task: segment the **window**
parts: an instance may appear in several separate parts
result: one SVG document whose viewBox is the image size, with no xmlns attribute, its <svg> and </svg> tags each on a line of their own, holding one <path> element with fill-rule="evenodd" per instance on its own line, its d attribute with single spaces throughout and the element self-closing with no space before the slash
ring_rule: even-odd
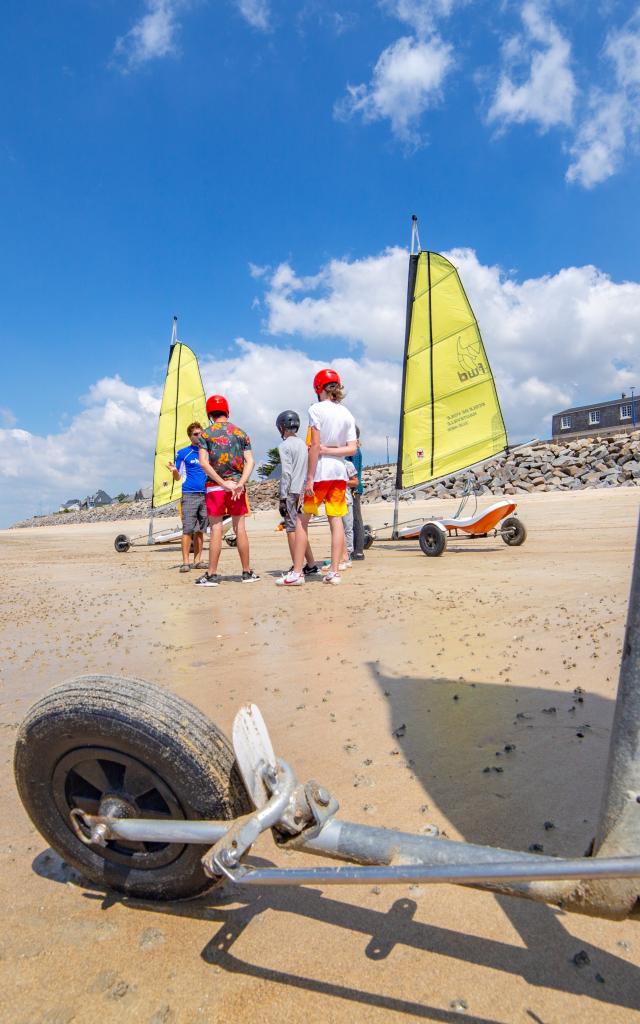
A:
<svg viewBox="0 0 640 1024">
<path fill-rule="evenodd" d="M 600 424 L 600 410 L 590 410 L 589 413 L 589 425 L 592 426 Z"/>
<path fill-rule="evenodd" d="M 629 404 L 624 404 L 620 406 L 620 420 L 628 419 L 632 419 L 632 406 L 629 402 Z"/>
<path fill-rule="evenodd" d="M 562 430 L 570 429 L 571 425 L 571 417 L 568 415 L 562 415 L 561 418 L 561 423 L 560 425 Z"/>
</svg>

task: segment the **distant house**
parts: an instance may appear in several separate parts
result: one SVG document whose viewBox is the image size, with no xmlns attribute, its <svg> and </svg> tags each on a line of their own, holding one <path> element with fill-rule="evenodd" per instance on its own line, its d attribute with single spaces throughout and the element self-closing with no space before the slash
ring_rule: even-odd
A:
<svg viewBox="0 0 640 1024">
<path fill-rule="evenodd" d="M 103 490 L 98 490 L 94 495 L 88 496 L 82 501 L 80 507 L 84 510 L 106 506 L 113 504 L 113 499 Z"/>
<path fill-rule="evenodd" d="M 61 505 L 58 511 L 63 512 L 68 511 L 66 512 L 78 511 L 81 507 L 81 503 L 79 498 L 75 498 L 67 501 Z"/>
<path fill-rule="evenodd" d="M 554 441 L 593 435 L 604 436 L 619 433 L 629 432 L 638 429 L 640 417 L 640 398 L 630 397 L 623 393 L 619 399 L 566 409 L 552 416 L 552 435 Z"/>
</svg>

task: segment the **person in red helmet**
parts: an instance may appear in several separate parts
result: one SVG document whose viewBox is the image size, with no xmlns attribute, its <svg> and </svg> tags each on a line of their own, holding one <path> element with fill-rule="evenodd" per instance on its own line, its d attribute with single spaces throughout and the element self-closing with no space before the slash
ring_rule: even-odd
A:
<svg viewBox="0 0 640 1024">
<path fill-rule="evenodd" d="M 332 369 L 323 369 L 316 374 L 313 385 L 319 400 L 309 407 L 309 454 L 303 511 L 299 517 L 304 530 L 296 540 L 294 565 L 288 574 L 275 582 L 284 586 L 298 586 L 304 583 L 303 567 L 308 536 L 309 516 L 318 514 L 320 507 L 324 504 L 331 531 L 331 566 L 324 578 L 324 584 L 339 584 L 341 580 L 339 567 L 345 541 L 343 518 L 347 513 L 346 490 L 348 476 L 344 460 L 355 453 L 357 447 L 355 419 L 343 404 L 344 390 L 338 373 Z"/>
<path fill-rule="evenodd" d="M 211 395 L 205 405 L 210 424 L 199 436 L 199 457 L 200 465 L 207 478 L 205 486 L 205 498 L 210 527 L 209 560 L 207 572 L 195 581 L 196 585 L 210 587 L 219 585 L 220 578 L 217 572 L 222 543 L 222 523 L 225 515 L 231 515 L 233 528 L 237 539 L 237 548 L 242 566 L 242 583 L 250 583 L 259 579 L 250 566 L 250 549 L 244 518 L 249 512 L 245 487 L 254 467 L 250 438 L 245 432 L 229 421 L 229 404 L 223 395 Z"/>
</svg>

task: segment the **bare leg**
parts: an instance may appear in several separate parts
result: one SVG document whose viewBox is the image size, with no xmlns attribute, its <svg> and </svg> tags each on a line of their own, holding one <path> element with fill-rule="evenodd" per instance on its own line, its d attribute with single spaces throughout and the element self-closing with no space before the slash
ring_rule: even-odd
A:
<svg viewBox="0 0 640 1024">
<path fill-rule="evenodd" d="M 309 516 L 303 512 L 300 512 L 297 517 L 294 547 L 294 560 L 293 571 L 299 574 L 301 573 L 304 565 L 305 557 L 309 544 L 308 539 L 308 528 Z"/>
<path fill-rule="evenodd" d="M 183 534 L 181 540 L 182 560 L 183 564 L 189 564 L 189 559 L 192 536 L 191 534 Z"/>
<path fill-rule="evenodd" d="M 199 562 L 201 558 L 203 550 L 204 540 L 203 532 L 199 531 L 196 531 L 193 536 L 194 540 L 194 564 Z"/>
<path fill-rule="evenodd" d="M 208 573 L 212 575 L 216 574 L 222 545 L 222 521 L 223 517 L 209 517 L 210 529 L 209 556 Z"/>
<path fill-rule="evenodd" d="M 330 516 L 328 518 L 331 534 L 331 571 L 337 573 L 339 565 L 345 545 L 345 535 L 342 517 Z"/>
<path fill-rule="evenodd" d="M 232 516 L 232 527 L 237 539 L 237 548 L 243 571 L 246 572 L 250 570 L 250 551 L 248 535 L 246 529 L 245 516 Z"/>
<path fill-rule="evenodd" d="M 287 538 L 292 561 L 293 563 L 295 560 L 295 551 L 296 537 L 303 528 L 301 524 L 299 524 L 299 515 L 296 524 L 296 531 L 294 532 L 287 533 Z M 306 539 L 305 560 L 307 565 L 311 566 L 315 565 L 315 559 L 309 542 Z"/>
</svg>

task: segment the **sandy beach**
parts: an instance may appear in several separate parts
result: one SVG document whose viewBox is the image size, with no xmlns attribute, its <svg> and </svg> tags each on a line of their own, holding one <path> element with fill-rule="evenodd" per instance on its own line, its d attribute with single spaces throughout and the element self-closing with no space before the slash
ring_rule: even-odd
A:
<svg viewBox="0 0 640 1024">
<path fill-rule="evenodd" d="M 518 506 L 530 534 L 523 548 L 510 549 L 499 539 L 450 544 L 442 558 L 426 559 L 415 542 L 375 544 L 365 562 L 344 574 L 341 588 L 322 587 L 318 581 L 285 593 L 273 581 L 289 563 L 274 513 L 258 513 L 250 523 L 253 567 L 263 578 L 254 586 L 240 586 L 237 552 L 223 549 L 224 586 L 210 591 L 195 588 L 195 574 L 178 575 L 178 548 L 134 546 L 126 556 L 113 551 L 116 523 L 0 532 L 3 567 L 1 737 L 5 774 L 1 792 L 1 878 L 4 925 L 0 939 L 0 1019 L 11 1024 L 60 1024 L 123 1021 L 164 1024 L 229 1021 L 256 1022 L 434 1021 L 443 1024 L 620 1024 L 640 1019 L 640 919 L 616 923 L 567 914 L 539 905 L 452 886 L 345 887 L 321 889 L 219 890 L 193 902 L 167 905 L 135 903 L 92 889 L 54 854 L 27 819 L 12 783 L 14 731 L 29 705 L 55 683 L 80 674 L 99 673 L 143 677 L 190 699 L 229 734 L 235 711 L 244 700 L 260 704 L 278 753 L 293 765 L 300 779 L 317 778 L 339 798 L 342 817 L 418 832 L 433 822 L 449 837 L 521 849 L 540 843 L 545 853 L 582 856 L 594 835 L 615 696 L 639 503 L 635 487 L 525 496 Z M 271 863 L 304 863 L 304 857 L 284 856 L 265 835 L 254 852 Z M 451 512 L 455 503 L 415 502 L 409 514 Z M 392 514 L 390 505 L 367 508 L 365 519 L 377 527 Z M 328 554 L 328 531 L 322 526 L 312 532 L 317 557 Z M 145 534 L 147 523 L 126 523 L 126 532 Z"/>
</svg>

